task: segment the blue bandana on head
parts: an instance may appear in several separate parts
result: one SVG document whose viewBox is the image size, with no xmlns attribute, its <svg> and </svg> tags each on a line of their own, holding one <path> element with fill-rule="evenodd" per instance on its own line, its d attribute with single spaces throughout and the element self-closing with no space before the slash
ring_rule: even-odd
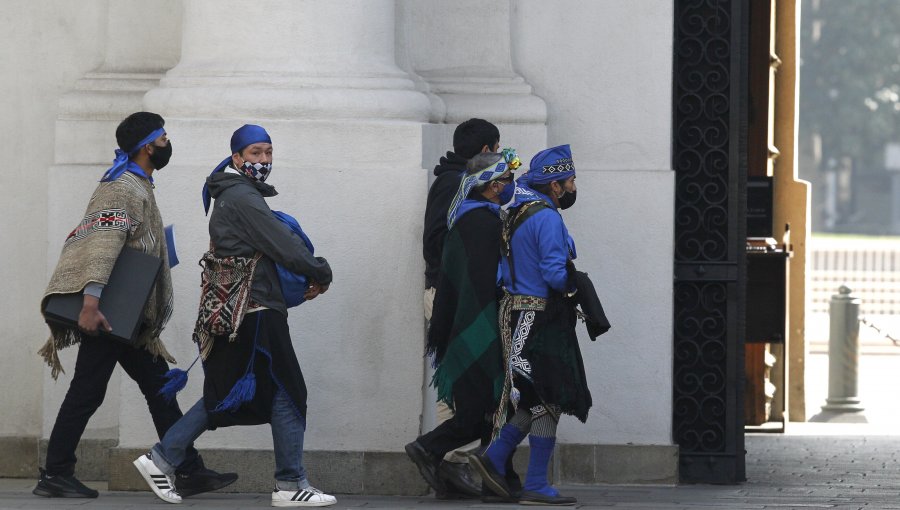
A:
<svg viewBox="0 0 900 510">
<path fill-rule="evenodd" d="M 232 154 L 238 153 L 246 147 L 255 143 L 272 143 L 270 136 L 262 126 L 246 124 L 233 133 L 230 143 Z M 204 184 L 202 193 L 204 208 L 207 215 L 211 202 L 211 196 L 208 189 L 208 185 Z M 231 161 L 232 157 L 228 156 L 211 172 L 210 176 L 225 169 Z"/>
<path fill-rule="evenodd" d="M 114 181 L 126 171 L 128 171 L 147 179 L 152 183 L 153 181 L 152 177 L 146 175 L 143 169 L 131 160 L 131 156 L 133 155 L 144 146 L 151 143 L 156 139 L 165 134 L 164 128 L 160 128 L 150 133 L 127 152 L 120 148 L 115 150 L 115 158 L 112 165 L 104 174 L 99 182 L 105 182 Z"/>
</svg>

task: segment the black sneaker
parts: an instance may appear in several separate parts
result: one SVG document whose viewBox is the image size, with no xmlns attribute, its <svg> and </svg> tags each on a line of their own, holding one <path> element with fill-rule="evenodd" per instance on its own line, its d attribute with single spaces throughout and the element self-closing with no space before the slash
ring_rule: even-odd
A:
<svg viewBox="0 0 900 510">
<path fill-rule="evenodd" d="M 437 475 L 438 464 L 441 460 L 425 450 L 418 441 L 413 441 L 405 446 L 405 450 L 410 459 L 415 463 L 421 475 L 432 489 L 438 494 L 444 494 L 448 492 L 447 486 Z"/>
<path fill-rule="evenodd" d="M 187 497 L 206 492 L 217 490 L 225 487 L 235 482 L 238 478 L 237 473 L 219 473 L 204 467 L 191 473 L 177 473 L 175 477 L 175 486 L 177 493 L 183 497 Z"/>
<path fill-rule="evenodd" d="M 95 490 L 88 488 L 73 476 L 61 475 L 52 476 L 48 475 L 44 469 L 39 469 L 40 473 L 40 477 L 36 486 L 32 491 L 34 495 L 51 498 L 97 498 L 99 493 Z"/>
</svg>

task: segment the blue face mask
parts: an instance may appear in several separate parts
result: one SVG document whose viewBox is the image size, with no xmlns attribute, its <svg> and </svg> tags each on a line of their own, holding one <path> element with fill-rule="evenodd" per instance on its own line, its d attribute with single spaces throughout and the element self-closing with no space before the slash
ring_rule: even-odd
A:
<svg viewBox="0 0 900 510">
<path fill-rule="evenodd" d="M 513 199 L 514 194 L 516 185 L 512 182 L 505 184 L 503 189 L 498 196 L 500 200 L 501 205 L 508 203 Z"/>
</svg>

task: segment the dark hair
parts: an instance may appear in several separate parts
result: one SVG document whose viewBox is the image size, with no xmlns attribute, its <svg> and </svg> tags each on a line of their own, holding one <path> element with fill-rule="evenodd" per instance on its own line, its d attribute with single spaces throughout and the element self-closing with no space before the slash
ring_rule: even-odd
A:
<svg viewBox="0 0 900 510">
<path fill-rule="evenodd" d="M 139 147 L 135 147 L 141 140 L 154 131 L 163 127 L 165 123 L 164 119 L 158 114 L 149 112 L 136 112 L 125 118 L 118 126 L 116 130 L 116 139 L 119 146 L 122 150 L 130 153 Z"/>
<path fill-rule="evenodd" d="M 500 136 L 498 128 L 493 124 L 485 120 L 476 118 L 472 118 L 462 123 L 456 128 L 453 138 L 453 147 L 456 154 L 464 158 L 468 159 L 481 152 L 482 148 L 486 145 L 492 149 L 499 142 Z"/>
<path fill-rule="evenodd" d="M 551 197 L 552 193 L 551 186 L 552 182 L 557 182 L 564 187 L 564 182 L 568 179 L 560 179 L 546 183 L 532 186 L 533 189 L 538 192 Z"/>
</svg>

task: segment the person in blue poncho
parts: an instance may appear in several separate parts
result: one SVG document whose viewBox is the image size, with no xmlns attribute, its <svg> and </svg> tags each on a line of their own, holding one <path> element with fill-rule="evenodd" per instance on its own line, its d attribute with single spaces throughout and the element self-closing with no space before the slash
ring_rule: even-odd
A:
<svg viewBox="0 0 900 510">
<path fill-rule="evenodd" d="M 327 291 L 332 279 L 332 271 L 326 259 L 313 255 L 307 242 L 273 214 L 265 200 L 277 193 L 266 181 L 272 171 L 272 141 L 265 129 L 255 125 L 243 125 L 231 138 L 231 154 L 214 169 L 203 188 L 203 203 L 208 212 L 213 204 L 209 220 L 210 250 L 203 258 L 204 272 L 200 310 L 194 337 L 199 349 L 205 373 L 203 396 L 150 452 L 135 460 L 135 465 L 156 495 L 167 502 L 177 503 L 180 499 L 169 480 L 189 444 L 207 429 L 236 425 L 271 424 L 276 466 L 272 505 L 282 507 L 333 505 L 337 499 L 311 486 L 303 466 L 303 440 L 306 427 L 307 389 L 292 343 L 287 321 L 287 307 L 276 265 L 306 277 L 308 284 L 305 300 L 310 300 Z"/>
<path fill-rule="evenodd" d="M 574 294 L 576 290 L 574 260 L 576 256 L 574 243 L 559 212 L 574 204 L 576 196 L 575 169 L 569 145 L 543 150 L 532 158 L 529 170 L 519 180 L 503 226 L 501 266 L 505 291 L 499 310 L 499 320 L 506 367 L 506 378 L 495 420 L 498 435 L 483 454 L 471 456 L 471 462 L 481 473 L 487 485 L 500 496 L 509 496 L 510 491 L 505 481 L 505 459 L 527 435 L 530 443 L 530 459 L 520 501 L 527 504 L 574 505 L 575 498 L 562 496 L 548 483 L 547 470 L 555 444 L 556 429 L 561 414 L 572 414 L 584 422 L 592 403 L 575 331 L 576 317 Z M 516 408 L 516 412 L 506 421 L 507 403 Z"/>
</svg>

